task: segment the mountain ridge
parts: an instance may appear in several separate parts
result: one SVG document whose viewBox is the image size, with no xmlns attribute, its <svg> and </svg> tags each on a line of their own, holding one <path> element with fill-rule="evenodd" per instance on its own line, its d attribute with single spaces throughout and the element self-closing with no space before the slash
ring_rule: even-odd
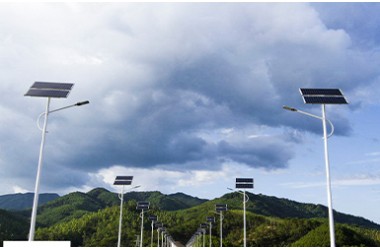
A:
<svg viewBox="0 0 380 250">
<path fill-rule="evenodd" d="M 87 192 L 73 192 L 57 198 L 39 206 L 38 210 L 36 235 L 39 240 L 70 240 L 73 246 L 112 246 L 116 240 L 120 200 L 117 193 L 112 192 L 104 188 L 95 188 Z M 184 244 L 197 229 L 200 223 L 205 222 L 206 216 L 214 216 L 218 220 L 219 216 L 215 215 L 215 204 L 228 204 L 228 211 L 222 214 L 226 218 L 223 231 L 226 235 L 226 243 L 230 246 L 239 246 L 241 239 L 242 194 L 238 192 L 227 193 L 220 197 L 209 200 L 191 196 L 183 193 L 165 194 L 158 191 L 140 192 L 133 191 L 124 194 L 123 221 L 129 227 L 124 244 L 130 246 L 135 239 L 135 235 L 139 233 L 141 220 L 135 204 L 139 201 L 150 201 L 150 208 L 147 214 L 155 214 L 171 232 L 174 238 L 179 240 Z M 303 203 L 284 198 L 246 192 L 249 198 L 247 205 L 247 226 L 249 231 L 248 235 L 251 246 L 315 246 L 324 245 L 326 236 L 320 236 L 325 234 L 327 225 L 327 208 L 319 204 Z M 354 246 L 362 244 L 366 246 L 380 246 L 380 225 L 364 218 L 334 211 L 335 221 L 340 239 L 340 244 Z M 16 226 L 10 227 L 12 231 L 3 232 L 0 226 L 0 239 L 8 240 L 13 234 L 18 239 L 26 238 L 25 228 L 29 225 L 30 209 L 17 212 L 1 210 L 3 215 L 0 219 L 0 225 L 7 221 L 12 224 L 7 218 L 15 218 Z M 150 228 L 150 221 L 144 221 L 144 227 Z M 356 241 L 349 241 L 350 235 L 354 236 Z M 314 241 L 315 235 L 319 237 L 319 241 Z M 24 231 L 17 231 L 16 228 L 24 228 Z M 218 230 L 217 226 L 214 230 Z"/>
<path fill-rule="evenodd" d="M 9 210 L 24 210 L 32 207 L 33 205 L 34 193 L 28 192 L 26 193 L 20 193 L 12 194 L 0 195 L 0 209 Z M 41 193 L 43 194 L 39 194 L 39 204 L 44 204 L 50 201 L 60 197 L 58 194 L 54 193 Z"/>
</svg>

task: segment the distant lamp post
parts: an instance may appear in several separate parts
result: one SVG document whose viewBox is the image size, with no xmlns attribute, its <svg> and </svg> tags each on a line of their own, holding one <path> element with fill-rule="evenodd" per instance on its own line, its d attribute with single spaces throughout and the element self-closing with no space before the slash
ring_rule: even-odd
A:
<svg viewBox="0 0 380 250">
<path fill-rule="evenodd" d="M 130 185 L 132 184 L 133 176 L 118 176 L 115 178 L 114 185 L 122 186 L 121 192 L 118 196 L 121 202 L 120 205 L 120 214 L 119 221 L 118 240 L 117 247 L 120 247 L 121 243 L 122 222 L 123 205 L 124 201 L 124 188 L 126 185 Z M 137 186 L 133 188 L 136 188 L 140 186 Z"/>
<path fill-rule="evenodd" d="M 203 247 L 205 247 L 205 239 L 207 224 L 205 223 L 201 223 L 200 225 L 200 229 L 203 234 Z"/>
<path fill-rule="evenodd" d="M 44 114 L 44 122 L 42 130 L 42 136 L 39 155 L 35 187 L 33 204 L 31 217 L 31 221 L 29 235 L 29 241 L 34 241 L 35 228 L 37 212 L 39 193 L 40 178 L 43 161 L 44 148 L 47 130 L 48 117 L 50 113 L 56 112 L 65 109 L 72 107 L 85 105 L 89 103 L 89 101 L 79 102 L 78 103 L 54 110 L 50 110 L 50 104 L 51 98 L 67 98 L 74 84 L 72 83 L 62 83 L 40 82 L 35 82 L 30 88 L 24 96 L 39 97 L 46 97 L 47 101 L 46 105 L 45 112 L 41 114 L 39 118 Z"/>
<path fill-rule="evenodd" d="M 156 221 L 155 225 L 157 228 L 157 247 L 160 247 L 160 233 L 163 227 L 163 223 Z"/>
<path fill-rule="evenodd" d="M 227 204 L 216 204 L 215 207 L 216 212 L 219 213 L 220 217 L 220 247 L 224 246 L 223 245 L 223 219 L 224 219 L 223 215 L 223 211 L 227 211 Z"/>
<path fill-rule="evenodd" d="M 141 221 L 141 225 L 140 242 L 140 247 L 142 247 L 143 243 L 143 232 L 144 216 L 144 212 L 145 212 L 150 209 L 149 208 L 150 203 L 145 201 L 139 201 L 136 208 L 137 210 L 141 210 L 141 215 L 140 213 Z"/>
<path fill-rule="evenodd" d="M 158 217 L 155 215 L 151 215 L 150 214 L 149 219 L 151 222 L 151 247 L 153 247 L 154 229 L 154 225 L 156 221 L 157 223 Z"/>
<path fill-rule="evenodd" d="M 253 181 L 254 182 L 253 178 L 236 178 L 236 189 L 243 189 L 243 192 L 239 192 L 243 194 L 243 223 L 244 241 L 244 247 L 246 247 L 246 203 L 248 202 L 249 198 L 246 194 L 245 190 L 248 189 L 253 189 L 254 187 Z"/>
<path fill-rule="evenodd" d="M 212 247 L 212 223 L 215 223 L 215 217 L 207 217 L 207 222 L 209 222 L 209 247 Z"/>
<path fill-rule="evenodd" d="M 288 106 L 282 106 L 286 110 L 296 112 L 309 116 L 322 120 L 323 131 L 324 139 L 324 153 L 325 159 L 326 177 L 327 193 L 328 209 L 329 219 L 330 241 L 330 246 L 335 248 L 335 234 L 333 213 L 332 202 L 331 183 L 329 162 L 328 145 L 327 140 L 333 133 L 334 129 L 333 125 L 326 117 L 326 113 L 325 108 L 326 104 L 348 104 L 340 89 L 325 89 L 317 88 L 313 89 L 305 88 L 301 88 L 300 91 L 305 104 L 322 104 L 322 117 L 317 116 Z M 331 134 L 327 135 L 326 121 L 330 123 L 332 129 Z"/>
<path fill-rule="evenodd" d="M 165 227 L 161 227 L 160 231 L 161 233 L 161 247 L 164 247 L 164 235 L 166 231 L 166 228 Z"/>
</svg>

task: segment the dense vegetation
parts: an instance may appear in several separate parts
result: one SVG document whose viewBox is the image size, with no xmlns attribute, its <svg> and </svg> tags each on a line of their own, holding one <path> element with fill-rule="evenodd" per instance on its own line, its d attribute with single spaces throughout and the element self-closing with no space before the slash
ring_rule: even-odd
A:
<svg viewBox="0 0 380 250">
<path fill-rule="evenodd" d="M 29 224 L 26 223 L 26 219 L 20 216 L 1 209 L 0 210 L 0 246 L 3 246 L 3 241 L 6 240 L 21 240 L 25 239 L 26 236 L 29 228 Z"/>
<path fill-rule="evenodd" d="M 228 205 L 229 210 L 224 213 L 223 228 L 223 246 L 243 246 L 242 222 L 242 196 L 238 193 L 230 193 L 216 199 L 208 201 L 181 194 L 164 195 L 159 192 L 134 192 L 126 194 L 123 215 L 122 246 L 136 246 L 136 235 L 140 234 L 141 220 L 139 216 L 140 211 L 136 211 L 136 201 L 146 200 L 151 202 L 151 210 L 144 215 L 155 214 L 168 230 L 174 239 L 185 245 L 198 228 L 200 223 L 204 223 L 207 216 L 216 216 L 216 222 L 212 229 L 212 246 L 219 246 L 219 216 L 214 213 L 216 203 L 224 203 Z M 40 207 L 36 235 L 36 240 L 70 240 L 72 246 L 96 246 L 101 247 L 117 245 L 120 201 L 116 194 L 104 189 L 98 188 L 87 193 L 75 192 L 51 201 Z M 326 207 L 319 205 L 305 204 L 269 196 L 249 194 L 250 200 L 247 205 L 247 246 L 329 246 L 329 239 Z M 335 213 L 336 221 L 336 246 L 380 246 L 380 226 L 363 218 L 339 213 Z M 1 240 L 7 240 L 26 239 L 29 222 L 23 215 L 25 211 L 17 215 L 2 210 L 3 216 L 0 212 L 0 224 Z M 145 218 L 143 246 L 150 246 L 151 234 L 151 222 Z M 154 233 L 154 245 L 157 245 L 157 232 L 155 228 Z M 8 223 L 7 230 L 2 227 L 3 223 Z M 206 241 L 208 246 L 209 238 L 207 229 Z"/>
</svg>

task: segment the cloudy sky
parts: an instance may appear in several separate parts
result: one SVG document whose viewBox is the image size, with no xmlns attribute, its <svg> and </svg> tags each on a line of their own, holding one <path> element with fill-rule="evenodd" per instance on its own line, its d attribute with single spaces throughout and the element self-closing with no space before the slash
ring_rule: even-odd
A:
<svg viewBox="0 0 380 250">
<path fill-rule="evenodd" d="M 0 194 L 33 191 L 42 132 L 36 126 L 37 117 L 44 111 L 46 99 L 23 96 L 34 81 L 43 81 L 76 83 L 68 99 L 52 99 L 52 109 L 89 99 L 90 105 L 50 114 L 40 192 L 56 192 L 62 195 L 76 190 L 87 191 L 98 186 L 117 191 L 112 185 L 116 175 L 134 175 L 134 184 L 141 185 L 140 190 L 158 190 L 164 193 L 182 192 L 203 198 L 216 198 L 229 191 L 225 187 L 234 187 L 235 177 L 252 177 L 256 180 L 254 192 L 306 202 L 326 204 L 325 177 L 321 120 L 282 110 L 283 105 L 293 106 L 321 116 L 321 106 L 303 104 L 298 88 L 341 88 L 349 101 L 349 105 L 331 105 L 327 107 L 327 116 L 335 124 L 335 134 L 329 140 L 334 209 L 361 216 L 380 223 L 378 208 L 380 201 L 380 140 L 379 136 L 380 84 L 380 4 L 376 3 L 178 3 L 94 3 L 67 3 L 0 3 Z"/>
</svg>

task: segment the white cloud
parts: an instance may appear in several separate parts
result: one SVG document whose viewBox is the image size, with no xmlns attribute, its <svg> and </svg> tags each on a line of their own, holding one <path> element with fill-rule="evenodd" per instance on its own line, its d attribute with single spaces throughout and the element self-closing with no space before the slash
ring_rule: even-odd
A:
<svg viewBox="0 0 380 250">
<path fill-rule="evenodd" d="M 130 175 L 134 176 L 133 182 L 131 186 L 140 185 L 139 191 L 154 191 L 158 190 L 164 193 L 172 193 L 180 191 L 188 191 L 195 188 L 199 188 L 207 186 L 214 186 L 219 183 L 231 181 L 231 177 L 236 174 L 234 170 L 226 165 L 221 171 L 193 170 L 174 171 L 170 170 L 154 169 L 146 169 L 117 166 L 113 166 L 113 167 L 101 169 L 96 174 L 90 174 L 91 178 L 89 182 L 86 184 L 85 189 L 89 187 L 105 186 L 109 189 L 119 192 L 118 188 L 112 185 L 117 175 Z M 211 191 L 209 195 L 214 195 Z"/>
<path fill-rule="evenodd" d="M 14 187 L 13 185 L 13 189 L 14 193 L 25 193 L 30 192 L 30 191 L 19 186 L 15 185 Z"/>
</svg>

